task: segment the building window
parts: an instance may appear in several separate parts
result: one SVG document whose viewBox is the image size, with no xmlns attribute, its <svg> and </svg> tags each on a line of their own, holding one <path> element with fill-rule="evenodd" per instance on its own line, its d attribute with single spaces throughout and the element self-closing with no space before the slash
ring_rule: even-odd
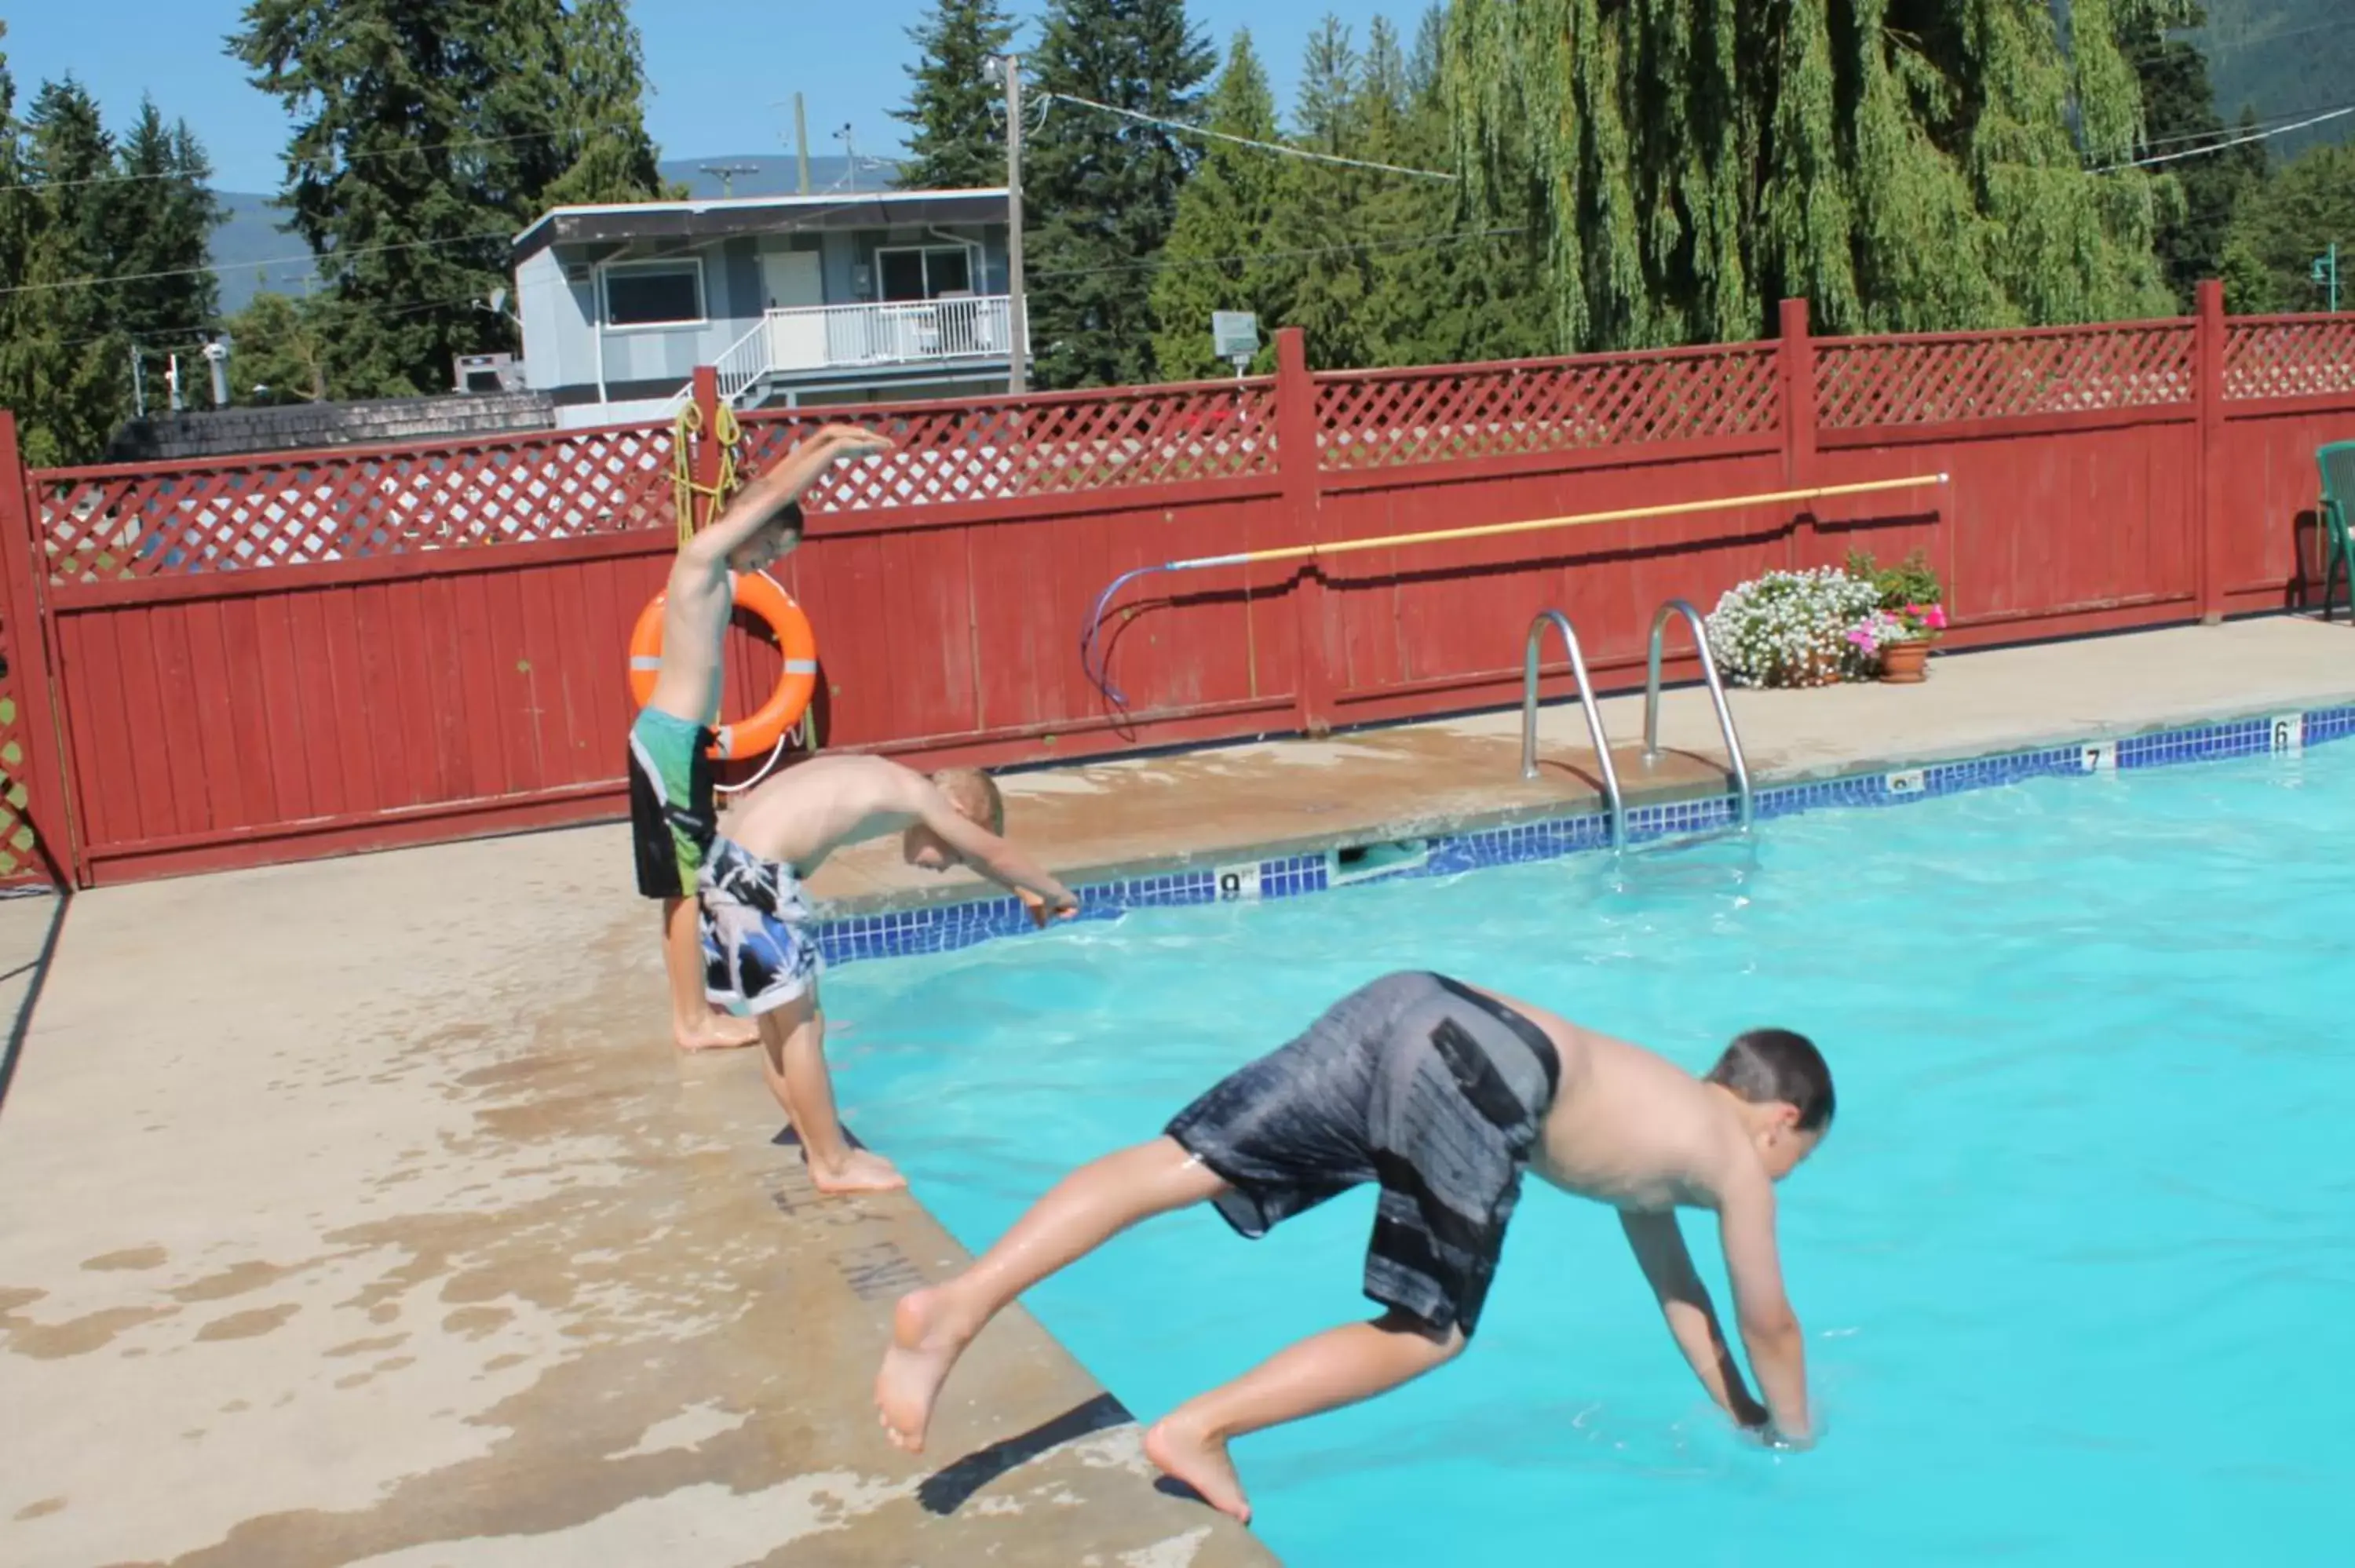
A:
<svg viewBox="0 0 2355 1568">
<path fill-rule="evenodd" d="M 705 320 L 701 261 L 691 259 L 686 260 L 612 264 L 604 270 L 604 290 L 607 324 L 617 327 L 692 324 Z"/>
<path fill-rule="evenodd" d="M 887 302 L 911 302 L 974 292 L 975 284 L 970 247 L 963 246 L 882 249 L 876 253 L 882 282 L 882 299 Z"/>
</svg>

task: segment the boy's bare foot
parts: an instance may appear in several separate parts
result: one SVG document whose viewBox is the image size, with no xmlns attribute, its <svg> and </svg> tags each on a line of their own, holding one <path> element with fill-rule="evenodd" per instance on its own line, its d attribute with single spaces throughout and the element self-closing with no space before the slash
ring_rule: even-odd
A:
<svg viewBox="0 0 2355 1568">
<path fill-rule="evenodd" d="M 814 1186 L 821 1192 L 831 1194 L 895 1190 L 907 1187 L 907 1180 L 890 1160 L 869 1151 L 853 1149 L 847 1151 L 838 1165 L 825 1166 L 813 1160 L 807 1163 Z"/>
<path fill-rule="evenodd" d="M 678 1050 L 690 1053 L 748 1047 L 759 1041 L 758 1024 L 751 1020 L 725 1015 L 711 1015 L 693 1029 L 681 1030 L 675 1027 L 674 1043 Z"/>
<path fill-rule="evenodd" d="M 1248 1525 L 1252 1512 L 1223 1439 L 1196 1431 L 1174 1414 L 1154 1424 L 1143 1440 L 1146 1455 L 1159 1469 L 1193 1489 L 1214 1509 Z"/>
<path fill-rule="evenodd" d="M 938 1393 L 970 1337 L 953 1327 L 939 1308 L 938 1290 L 924 1287 L 903 1296 L 894 1307 L 893 1344 L 888 1349 L 875 1381 L 874 1397 L 880 1423 L 892 1444 L 911 1453 L 922 1451 L 929 1418 Z"/>
</svg>

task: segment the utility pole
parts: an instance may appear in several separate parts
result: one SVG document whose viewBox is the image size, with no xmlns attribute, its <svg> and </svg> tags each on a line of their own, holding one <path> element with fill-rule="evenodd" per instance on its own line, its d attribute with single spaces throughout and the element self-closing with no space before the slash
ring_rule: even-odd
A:
<svg viewBox="0 0 2355 1568">
<path fill-rule="evenodd" d="M 805 196 L 810 192 L 810 178 L 805 107 L 803 94 L 797 90 L 794 96 L 794 128 L 797 170 L 797 193 Z"/>
<path fill-rule="evenodd" d="M 758 165 L 736 164 L 711 165 L 698 165 L 698 172 L 715 175 L 720 179 L 723 188 L 723 199 L 732 198 L 732 178 L 738 174 L 750 175 L 760 173 Z"/>
<path fill-rule="evenodd" d="M 2332 241 L 2323 256 L 2315 259 L 2310 269 L 2310 278 L 2315 283 L 2327 287 L 2328 310 L 2334 314 L 2338 307 L 2339 292 L 2339 273 L 2336 242 Z"/>
<path fill-rule="evenodd" d="M 131 368 L 134 397 L 134 418 L 144 421 L 147 415 L 144 386 L 143 356 L 139 347 L 134 342 L 130 348 Z"/>
<path fill-rule="evenodd" d="M 998 62 L 1005 90 L 1009 228 L 1008 231 L 1010 371 L 1008 380 L 1009 395 L 1020 396 L 1027 390 L 1028 352 L 1027 307 L 1024 266 L 1024 205 L 1021 175 L 1022 105 L 1018 55 L 1008 53 Z"/>
</svg>

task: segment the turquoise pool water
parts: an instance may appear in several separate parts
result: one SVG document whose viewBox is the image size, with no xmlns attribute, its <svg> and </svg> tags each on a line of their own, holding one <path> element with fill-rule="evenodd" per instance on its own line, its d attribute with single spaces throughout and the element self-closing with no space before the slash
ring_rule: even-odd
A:
<svg viewBox="0 0 2355 1568">
<path fill-rule="evenodd" d="M 2271 759 L 2025 784 L 1880 811 L 1822 812 L 1768 823 L 1754 843 L 1524 865 L 1262 905 L 1160 911 L 944 957 L 847 966 L 827 980 L 845 1111 L 862 1136 L 909 1169 L 918 1192 L 976 1252 L 1073 1164 L 1145 1136 L 1219 1075 L 1280 1043 L 1347 988 L 1398 966 L 1449 969 L 1704 1066 L 1731 1033 L 1758 1022 L 1802 1028 L 1827 1050 L 1841 1098 L 1833 1138 L 1784 1189 L 1785 1256 L 1825 1434 L 1815 1452 L 1775 1456 L 1742 1443 L 1714 1414 L 1675 1351 L 1608 1213 L 1530 1184 L 1476 1344 L 1463 1360 L 1395 1395 L 1235 1445 L 1263 1538 L 1295 1568 L 1508 1563 L 2345 1563 L 2355 1559 L 2355 1383 L 2343 1347 L 2355 1291 L 2355 746 Z M 1303 1334 L 1370 1311 L 1357 1292 L 1372 1200 L 1362 1192 L 1246 1244 L 1204 1210 L 1149 1223 L 1031 1294 L 1031 1308 L 1145 1419 Z M 1722 1311 L 1728 1298 L 1706 1215 L 1684 1225 Z"/>
</svg>

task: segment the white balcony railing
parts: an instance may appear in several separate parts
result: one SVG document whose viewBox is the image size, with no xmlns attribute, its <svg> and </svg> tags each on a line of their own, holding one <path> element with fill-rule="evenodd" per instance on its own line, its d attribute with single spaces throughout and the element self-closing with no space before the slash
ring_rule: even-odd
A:
<svg viewBox="0 0 2355 1568">
<path fill-rule="evenodd" d="M 770 376 L 967 361 L 1010 360 L 1011 330 L 1008 297 L 983 296 L 927 301 L 773 309 L 721 355 L 716 364 L 721 397 L 732 402 Z"/>
</svg>

